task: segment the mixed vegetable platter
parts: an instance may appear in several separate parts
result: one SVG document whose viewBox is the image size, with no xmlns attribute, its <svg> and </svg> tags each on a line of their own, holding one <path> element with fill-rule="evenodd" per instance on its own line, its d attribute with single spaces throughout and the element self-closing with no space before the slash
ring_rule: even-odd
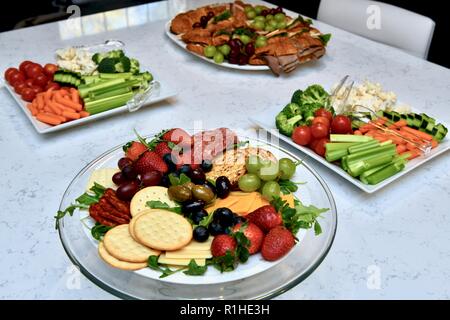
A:
<svg viewBox="0 0 450 320">
<path fill-rule="evenodd" d="M 27 108 L 35 119 L 51 126 L 55 126 L 116 108 L 124 105 L 133 98 L 135 94 L 144 92 L 152 85 L 153 75 L 147 71 L 141 72 L 138 60 L 128 57 L 122 49 L 91 53 L 88 49 L 71 47 L 56 51 L 57 60 L 56 64 L 48 63 L 44 66 L 32 61 L 23 61 L 18 68 L 11 67 L 6 70 L 4 74 L 5 79 L 23 101 L 27 102 Z"/>
</svg>

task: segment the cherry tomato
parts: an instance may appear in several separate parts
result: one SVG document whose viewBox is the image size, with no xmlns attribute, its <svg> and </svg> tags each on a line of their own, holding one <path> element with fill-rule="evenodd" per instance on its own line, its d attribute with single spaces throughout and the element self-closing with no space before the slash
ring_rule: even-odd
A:
<svg viewBox="0 0 450 320">
<path fill-rule="evenodd" d="M 315 150 L 315 148 L 317 144 L 320 139 L 313 139 L 313 137 L 308 145 L 309 148 L 313 150 Z"/>
<path fill-rule="evenodd" d="M 23 89 L 27 88 L 27 86 L 25 82 L 23 81 L 16 81 L 15 86 L 14 84 L 14 89 L 17 94 L 21 95 L 23 90 Z"/>
<path fill-rule="evenodd" d="M 34 80 L 30 78 L 29 78 L 25 80 L 25 85 L 26 83 L 27 87 L 32 87 L 34 84 Z"/>
<path fill-rule="evenodd" d="M 325 125 L 321 123 L 316 123 L 311 126 L 311 133 L 313 137 L 313 138 L 318 139 L 324 138 L 328 136 L 329 132 L 329 128 Z"/>
<path fill-rule="evenodd" d="M 43 87 L 36 85 L 34 85 L 30 87 L 35 93 L 36 94 L 37 94 L 44 91 L 43 88 Z"/>
<path fill-rule="evenodd" d="M 14 72 L 16 73 L 11 73 L 9 76 L 10 81 L 9 82 L 13 87 L 17 81 L 20 81 L 24 82 L 25 80 L 25 78 L 22 73 L 18 72 Z"/>
<path fill-rule="evenodd" d="M 24 61 L 19 65 L 19 69 L 22 73 L 26 74 L 26 66 L 30 64 L 34 64 L 32 63 L 34 62 L 26 60 Z"/>
<path fill-rule="evenodd" d="M 10 75 L 12 75 L 14 73 L 19 73 L 19 70 L 16 68 L 9 68 L 5 71 L 4 76 L 4 77 L 9 83 L 10 81 Z"/>
<path fill-rule="evenodd" d="M 60 89 L 60 85 L 58 83 L 51 81 L 49 81 L 45 88 L 45 90 L 47 90 L 51 88 L 55 90 L 59 90 Z"/>
<path fill-rule="evenodd" d="M 300 145 L 304 146 L 309 144 L 311 140 L 311 129 L 307 126 L 301 126 L 296 128 L 295 128 L 292 135 L 292 140 L 296 143 Z"/>
<path fill-rule="evenodd" d="M 58 69 L 58 66 L 54 64 L 48 63 L 44 66 L 44 72 L 48 77 L 52 78 L 54 74 Z"/>
<path fill-rule="evenodd" d="M 41 65 L 37 64 L 30 64 L 26 66 L 26 73 L 27 77 L 35 79 L 34 78 L 43 73 L 44 70 L 43 69 Z"/>
<path fill-rule="evenodd" d="M 30 88 L 26 88 L 22 90 L 22 94 L 21 95 L 22 99 L 28 102 L 32 102 L 36 95 L 36 93 Z"/>
<path fill-rule="evenodd" d="M 325 156 L 326 149 L 325 146 L 329 141 L 327 138 L 323 138 L 319 140 L 318 139 L 315 145 L 314 150 L 317 154 L 323 157 Z"/>
<path fill-rule="evenodd" d="M 326 117 L 329 121 L 331 123 L 333 116 L 332 118 L 332 113 L 324 108 L 320 108 L 315 112 L 315 116 L 318 117 Z"/>
<path fill-rule="evenodd" d="M 33 83 L 35 85 L 37 85 L 41 87 L 45 87 L 49 81 L 47 76 L 44 74 L 39 74 L 34 78 Z"/>
<path fill-rule="evenodd" d="M 317 116 L 313 119 L 312 123 L 313 125 L 317 123 L 319 123 L 323 124 L 329 128 L 330 126 L 330 120 L 326 117 L 321 116 Z"/>
<path fill-rule="evenodd" d="M 332 120 L 331 127 L 331 132 L 335 134 L 345 134 L 352 133 L 352 127 L 350 119 L 346 116 L 342 115 L 338 115 Z"/>
</svg>

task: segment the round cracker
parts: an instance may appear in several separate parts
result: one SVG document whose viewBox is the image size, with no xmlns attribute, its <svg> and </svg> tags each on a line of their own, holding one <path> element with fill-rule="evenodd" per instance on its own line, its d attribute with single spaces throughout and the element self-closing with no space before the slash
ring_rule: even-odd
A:
<svg viewBox="0 0 450 320">
<path fill-rule="evenodd" d="M 192 227 L 188 220 L 178 214 L 165 210 L 154 209 L 138 217 L 134 226 L 134 233 L 139 242 L 142 244 L 158 250 L 177 250 L 187 245 L 191 241 L 193 232 Z"/>
<path fill-rule="evenodd" d="M 98 251 L 100 256 L 105 262 L 111 266 L 119 269 L 131 271 L 136 270 L 142 269 L 146 267 L 147 267 L 147 263 L 134 263 L 122 261 L 117 259 L 108 253 L 103 244 L 103 242 L 99 243 Z"/>
<path fill-rule="evenodd" d="M 130 203 L 130 212 L 133 217 L 142 211 L 150 209 L 147 205 L 146 205 L 148 201 L 160 201 L 167 204 L 171 207 L 177 206 L 177 204 L 169 198 L 168 189 L 164 187 L 158 186 L 154 186 L 152 187 L 147 187 L 142 189 L 134 195 Z"/>
<path fill-rule="evenodd" d="M 105 235 L 103 241 L 104 246 L 108 253 L 113 256 L 117 259 L 123 261 L 135 263 L 143 262 L 147 261 L 149 256 L 154 255 L 158 255 L 161 253 L 159 251 L 155 251 L 135 241 L 131 236 L 129 232 L 129 228 L 128 224 L 124 224 L 115 227 L 109 230 Z"/>
<path fill-rule="evenodd" d="M 138 241 L 134 233 L 134 228 L 135 222 L 136 222 L 138 217 L 147 212 L 149 211 L 147 210 L 140 212 L 131 218 L 130 222 L 128 226 L 129 232 L 132 238 L 136 241 Z M 153 209 L 148 209 L 151 210 Z"/>
</svg>

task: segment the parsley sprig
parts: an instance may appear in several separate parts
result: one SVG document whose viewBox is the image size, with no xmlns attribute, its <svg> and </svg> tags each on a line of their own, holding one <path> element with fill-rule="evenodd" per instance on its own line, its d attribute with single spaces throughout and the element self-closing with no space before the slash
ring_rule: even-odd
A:
<svg viewBox="0 0 450 320">
<path fill-rule="evenodd" d="M 63 218 L 68 214 L 73 217 L 73 214 L 76 209 L 85 210 L 89 209 L 90 205 L 98 202 L 105 192 L 106 188 L 101 185 L 97 183 L 94 183 L 94 186 L 87 192 L 78 197 L 73 204 L 72 204 L 63 211 L 59 210 L 54 218 L 55 218 L 55 229 L 59 229 L 59 220 Z"/>
<path fill-rule="evenodd" d="M 93 238 L 99 241 L 101 241 L 106 233 L 108 231 L 114 227 L 109 226 L 105 226 L 97 222 L 96 223 L 93 228 L 92 226 L 91 232 L 91 236 L 92 234 Z"/>
<path fill-rule="evenodd" d="M 205 273 L 207 269 L 207 265 L 203 266 L 199 266 L 193 258 L 189 263 L 188 266 L 181 267 L 176 269 L 170 269 L 167 265 L 158 263 L 159 256 L 153 255 L 148 258 L 147 264 L 149 268 L 153 269 L 153 270 L 161 272 L 161 274 L 159 278 L 163 278 L 184 270 L 183 274 L 194 276 L 199 276 Z"/>
</svg>

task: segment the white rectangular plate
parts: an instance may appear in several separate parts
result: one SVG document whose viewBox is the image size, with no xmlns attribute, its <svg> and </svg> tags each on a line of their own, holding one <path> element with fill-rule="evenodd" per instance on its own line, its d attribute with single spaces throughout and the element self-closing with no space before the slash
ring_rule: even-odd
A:
<svg viewBox="0 0 450 320">
<path fill-rule="evenodd" d="M 5 86 L 8 91 L 12 96 L 24 113 L 28 118 L 38 133 L 43 134 L 62 130 L 79 125 L 102 118 L 108 117 L 120 113 L 129 112 L 126 105 L 119 107 L 83 118 L 76 120 L 71 121 L 55 126 L 51 126 L 41 122 L 36 119 L 27 108 L 27 102 L 21 99 L 21 98 L 8 83 L 5 82 Z M 146 102 L 143 106 L 144 107 L 157 102 L 167 99 L 176 95 L 177 93 L 166 84 L 157 79 L 160 84 L 160 90 L 159 95 L 155 96 L 150 96 Z"/>
<path fill-rule="evenodd" d="M 301 151 L 330 169 L 365 192 L 369 193 L 373 193 L 381 189 L 397 179 L 437 156 L 449 150 L 450 148 L 450 143 L 449 138 L 445 138 L 427 157 L 419 157 L 408 162 L 404 170 L 388 179 L 385 180 L 375 185 L 366 185 L 359 180 L 352 177 L 338 166 L 334 164 L 330 163 L 310 149 L 299 145 L 293 142 L 291 138 L 283 135 L 276 129 L 275 122 L 275 117 L 281 109 L 279 106 L 272 108 L 267 112 L 250 119 L 253 123 L 274 135 L 275 136 L 286 142 L 295 148 Z M 443 123 L 444 126 L 449 127 L 447 124 Z M 440 122 L 438 118 L 436 122 Z M 418 112 L 417 110 L 413 111 L 414 112 Z"/>
</svg>

